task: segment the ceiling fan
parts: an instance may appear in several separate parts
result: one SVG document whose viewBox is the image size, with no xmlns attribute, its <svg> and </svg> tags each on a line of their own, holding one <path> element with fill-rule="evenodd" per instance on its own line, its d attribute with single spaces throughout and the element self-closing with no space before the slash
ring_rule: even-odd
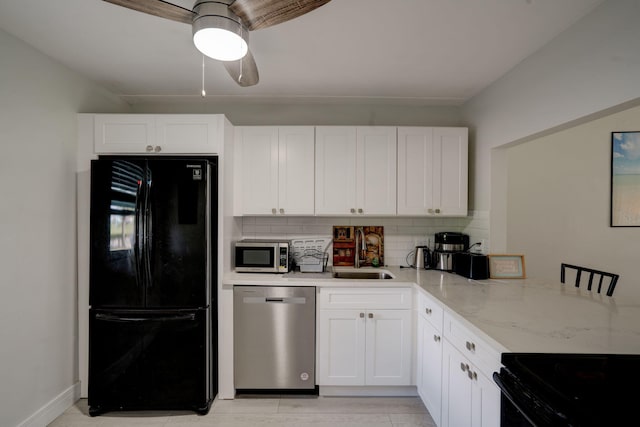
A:
<svg viewBox="0 0 640 427">
<path fill-rule="evenodd" d="M 331 0 L 218 0 L 212 1 L 196 0 L 192 10 L 161 0 L 103 0 L 109 3 L 164 18 L 192 25 L 194 44 L 205 55 L 222 61 L 229 75 L 242 87 L 257 85 L 259 78 L 256 64 L 248 45 L 249 31 L 265 28 L 287 21 L 305 14 L 329 2 Z M 222 47 L 222 51 L 215 50 Z"/>
</svg>

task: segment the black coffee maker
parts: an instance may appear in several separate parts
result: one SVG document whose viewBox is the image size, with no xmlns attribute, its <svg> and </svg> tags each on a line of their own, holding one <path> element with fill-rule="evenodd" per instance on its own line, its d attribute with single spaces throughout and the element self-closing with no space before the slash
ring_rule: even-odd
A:
<svg viewBox="0 0 640 427">
<path fill-rule="evenodd" d="M 435 243 L 434 250 L 432 254 L 432 268 L 436 270 L 449 271 L 454 271 L 454 254 L 462 252 L 466 252 L 469 248 L 469 236 L 463 233 L 457 232 L 440 232 L 435 234 Z"/>
</svg>

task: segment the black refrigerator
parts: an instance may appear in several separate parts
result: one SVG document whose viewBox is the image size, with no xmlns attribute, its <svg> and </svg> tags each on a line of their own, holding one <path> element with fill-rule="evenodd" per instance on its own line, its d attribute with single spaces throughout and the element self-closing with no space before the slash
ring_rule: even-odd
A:
<svg viewBox="0 0 640 427">
<path fill-rule="evenodd" d="M 206 415 L 217 392 L 217 345 L 216 278 L 217 158 L 120 157 L 105 156 L 91 162 L 89 360 L 88 404 L 90 416 L 117 410 L 158 410 L 187 409 Z"/>
</svg>

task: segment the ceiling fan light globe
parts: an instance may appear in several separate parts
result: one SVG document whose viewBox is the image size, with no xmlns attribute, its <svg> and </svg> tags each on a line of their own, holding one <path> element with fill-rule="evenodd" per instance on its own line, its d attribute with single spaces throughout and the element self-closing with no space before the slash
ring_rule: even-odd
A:
<svg viewBox="0 0 640 427">
<path fill-rule="evenodd" d="M 194 44 L 199 51 L 205 55 L 211 58 L 222 61 L 233 61 L 238 60 L 244 57 L 248 50 L 248 44 L 240 35 L 228 30 L 220 28 L 202 28 L 194 33 L 193 38 Z"/>
</svg>

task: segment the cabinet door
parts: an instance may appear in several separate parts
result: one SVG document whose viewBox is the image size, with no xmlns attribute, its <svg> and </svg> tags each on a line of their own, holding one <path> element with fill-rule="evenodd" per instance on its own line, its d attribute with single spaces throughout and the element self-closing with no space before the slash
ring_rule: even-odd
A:
<svg viewBox="0 0 640 427">
<path fill-rule="evenodd" d="M 427 215 L 429 209 L 433 209 L 434 186 L 433 177 L 433 160 L 434 156 L 433 139 L 433 128 L 423 127 L 399 127 L 398 132 L 398 202 L 397 211 L 399 215 Z"/>
<path fill-rule="evenodd" d="M 279 127 L 279 162 L 278 175 L 279 179 L 278 196 L 278 213 L 288 215 L 314 215 L 314 209 L 315 180 L 314 173 L 314 155 L 315 145 L 314 128 L 309 126 L 301 127 Z"/>
<path fill-rule="evenodd" d="M 420 327 L 419 346 L 419 353 L 418 368 L 419 378 L 417 379 L 419 386 L 419 393 L 426 407 L 437 425 L 440 425 L 441 415 L 442 387 L 442 334 L 428 321 L 423 316 L 419 316 L 418 320 Z"/>
<path fill-rule="evenodd" d="M 151 147 L 152 152 L 156 141 L 156 124 L 154 115 L 122 114 L 101 114 L 94 117 L 94 150 L 96 154 L 111 153 L 142 153 L 147 152 L 147 147 Z"/>
<path fill-rule="evenodd" d="M 473 391 L 472 386 L 472 382 L 468 375 L 470 364 L 468 360 L 457 350 L 449 343 L 445 340 L 443 344 L 442 412 L 442 426 L 446 427 L 469 426 L 473 426 L 472 395 Z"/>
<path fill-rule="evenodd" d="M 473 371 L 478 375 L 474 379 L 472 401 L 473 427 L 500 427 L 500 416 L 501 394 L 500 390 L 494 382 L 476 370 Z"/>
<path fill-rule="evenodd" d="M 278 128 L 269 126 L 259 126 L 255 127 L 244 127 L 240 129 L 242 152 L 242 201 L 242 209 L 244 215 L 269 215 L 277 213 L 278 203 L 278 164 L 279 160 L 278 141 Z"/>
<path fill-rule="evenodd" d="M 442 410 L 442 426 L 496 427 L 500 426 L 500 405 L 501 393 L 497 386 L 483 374 L 465 357 L 445 339 L 443 346 L 443 377 Z"/>
<path fill-rule="evenodd" d="M 219 127 L 219 116 L 213 115 L 156 115 L 157 137 L 157 141 L 154 148 L 154 152 L 169 153 L 202 153 L 211 154 L 218 153 L 220 148 Z"/>
<path fill-rule="evenodd" d="M 468 130 L 464 128 L 434 128 L 433 132 L 434 150 L 434 201 L 434 208 L 440 209 L 440 215 L 461 216 L 467 216 L 468 190 Z"/>
<path fill-rule="evenodd" d="M 411 352 L 412 348 L 411 319 L 411 310 L 369 310 L 367 314 L 365 359 L 366 363 L 366 377 L 365 384 L 370 385 L 411 385 Z"/>
<path fill-rule="evenodd" d="M 356 213 L 356 127 L 326 126 L 318 126 L 316 130 L 315 165 L 315 213 L 322 215 L 350 215 Z"/>
<path fill-rule="evenodd" d="M 467 216 L 468 182 L 468 128 L 446 128 L 400 127 L 398 131 L 398 215 L 422 215 Z"/>
<path fill-rule="evenodd" d="M 396 215 L 396 172 L 397 168 L 396 155 L 396 127 L 357 127 L 357 151 L 356 208 L 358 213 L 369 215 Z"/>
<path fill-rule="evenodd" d="M 364 361 L 365 347 L 365 332 L 366 322 L 364 310 L 320 310 L 319 321 L 318 345 L 319 349 L 319 385 L 365 385 L 365 365 Z"/>
</svg>

